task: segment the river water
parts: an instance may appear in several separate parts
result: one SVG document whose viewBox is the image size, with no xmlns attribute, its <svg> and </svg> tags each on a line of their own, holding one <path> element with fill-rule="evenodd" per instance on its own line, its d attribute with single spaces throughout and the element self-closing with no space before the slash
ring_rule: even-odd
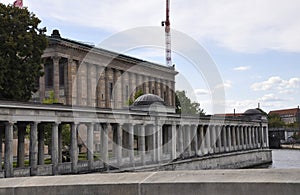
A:
<svg viewBox="0 0 300 195">
<path fill-rule="evenodd" d="M 281 169 L 288 168 L 300 168 L 300 150 L 279 149 L 278 149 L 273 149 L 272 152 L 272 157 L 273 163 L 267 168 L 283 168 Z"/>
</svg>

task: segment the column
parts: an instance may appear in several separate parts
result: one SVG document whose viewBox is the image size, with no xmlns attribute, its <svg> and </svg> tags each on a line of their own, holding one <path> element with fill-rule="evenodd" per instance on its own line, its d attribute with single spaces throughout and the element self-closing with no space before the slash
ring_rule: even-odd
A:
<svg viewBox="0 0 300 195">
<path fill-rule="evenodd" d="M 101 127 L 101 156 L 103 162 L 103 166 L 106 167 L 109 165 L 108 158 L 108 130 L 110 125 L 109 123 L 107 124 L 102 124 L 100 125 Z"/>
<path fill-rule="evenodd" d="M 156 155 L 157 157 L 156 150 L 156 133 L 155 129 L 153 125 L 149 125 L 149 128 L 151 132 L 150 134 L 151 134 L 152 143 L 151 141 L 152 145 L 152 161 L 155 162 L 156 162 Z"/>
<path fill-rule="evenodd" d="M 211 139 L 211 153 L 215 153 L 217 152 L 216 147 L 216 137 L 215 126 L 211 125 L 208 127 L 208 128 L 211 133 L 210 132 L 211 137 L 210 141 Z"/>
<path fill-rule="evenodd" d="M 42 124 L 38 126 L 38 165 L 44 165 L 44 148 L 45 142 L 44 144 L 45 135 L 44 128 L 44 124 Z"/>
<path fill-rule="evenodd" d="M 138 149 L 141 151 L 141 159 L 142 165 L 145 165 L 145 127 L 142 123 L 140 126 L 140 132 L 139 136 L 140 140 L 139 140 L 140 142 L 140 146 L 142 146 Z"/>
<path fill-rule="evenodd" d="M 31 170 L 30 168 L 30 173 L 32 176 L 37 175 L 37 170 L 38 154 L 37 156 L 38 150 L 37 135 L 37 131 L 38 123 L 36 122 L 34 122 L 30 124 L 30 151 L 29 158 L 30 164 Z"/>
<path fill-rule="evenodd" d="M 237 150 L 236 135 L 236 129 L 237 127 L 236 126 L 232 126 L 232 150 Z"/>
<path fill-rule="evenodd" d="M 222 135 L 223 149 L 224 147 L 223 151 L 226 152 L 227 150 L 227 139 L 226 126 L 222 126 Z"/>
<path fill-rule="evenodd" d="M 51 160 L 53 167 L 52 172 L 53 170 L 53 175 L 57 175 L 58 173 L 58 159 L 59 161 L 58 156 L 58 131 L 59 123 L 53 123 L 52 126 L 52 137 Z"/>
<path fill-rule="evenodd" d="M 227 137 L 228 143 L 227 141 L 228 145 L 228 150 L 230 153 L 232 145 L 231 142 L 231 126 L 227 126 L 226 130 L 227 128 Z"/>
<path fill-rule="evenodd" d="M 200 135 L 201 143 L 200 147 L 201 155 L 205 155 L 206 154 L 205 149 L 205 140 L 204 131 L 204 127 L 202 124 L 200 127 Z"/>
<path fill-rule="evenodd" d="M 91 123 L 87 124 L 87 141 L 88 155 L 87 153 L 88 161 L 88 165 L 90 170 L 94 169 L 93 168 L 94 157 L 93 154 L 94 156 L 93 148 L 94 144 L 93 143 L 94 127 L 94 123 Z"/>
<path fill-rule="evenodd" d="M 72 166 L 72 171 L 73 173 L 77 173 L 78 156 L 78 151 L 77 134 L 77 130 L 78 124 L 74 123 L 72 123 L 71 126 L 71 148 L 70 155 Z"/>
<path fill-rule="evenodd" d="M 207 155 L 209 153 L 210 154 L 211 153 L 211 149 L 210 136 L 209 126 L 205 126 L 204 128 L 206 129 L 205 138 L 206 145 L 207 151 Z"/>
<path fill-rule="evenodd" d="M 255 128 L 255 136 L 256 144 L 256 148 L 259 148 L 259 134 L 258 130 L 259 132 L 259 128 L 257 125 Z"/>
<path fill-rule="evenodd" d="M 186 125 L 185 132 L 186 136 L 185 137 L 186 141 L 186 145 L 185 145 L 189 158 L 191 155 L 191 132 L 190 125 Z"/>
<path fill-rule="evenodd" d="M 24 145 L 25 138 L 26 128 L 26 124 L 22 124 L 18 125 L 18 147 L 17 154 L 18 152 L 17 157 L 17 167 L 21 167 L 22 168 L 24 167 L 25 153 L 25 143 Z"/>
<path fill-rule="evenodd" d="M 3 157 L 2 159 L 3 151 L 3 146 L 2 148 L 3 141 L 3 137 L 5 129 L 6 128 L 1 126 L 3 125 L 0 125 L 0 163 L 1 167 L 0 165 L 0 171 L 2 171 L 2 167 Z"/>
<path fill-rule="evenodd" d="M 172 131 L 171 146 L 171 158 L 172 160 L 177 158 L 176 147 L 177 134 L 176 133 L 176 124 L 172 124 L 171 131 Z"/>
<path fill-rule="evenodd" d="M 53 58 L 53 72 L 54 70 L 53 77 L 54 75 L 53 82 L 55 83 L 53 83 L 55 98 L 58 99 L 59 99 L 59 65 L 60 57 L 56 56 L 54 57 Z"/>
<path fill-rule="evenodd" d="M 5 171 L 5 177 L 13 177 L 13 127 L 14 123 L 12 122 L 9 122 L 5 123 L 5 161 L 4 165 Z"/>
<path fill-rule="evenodd" d="M 244 137 L 245 139 L 244 134 L 244 128 L 245 127 L 241 126 L 240 127 L 241 138 L 240 136 L 241 144 L 241 149 L 240 147 L 241 150 L 245 149 L 245 141 Z"/>
<path fill-rule="evenodd" d="M 183 139 L 183 134 L 182 130 L 183 132 L 183 128 L 180 124 L 178 127 L 178 141 L 179 139 L 178 145 L 178 149 L 180 157 L 182 155 L 183 155 L 184 150 Z"/>
<path fill-rule="evenodd" d="M 129 127 L 128 131 L 129 137 L 129 155 L 130 165 L 134 166 L 134 125 L 130 124 L 128 124 L 128 129 Z"/>
<path fill-rule="evenodd" d="M 122 127 L 121 129 L 122 125 L 118 124 L 117 125 L 117 144 L 116 142 L 117 146 L 117 152 L 116 150 L 117 156 L 117 163 L 118 167 L 121 167 L 122 165 Z"/>
<path fill-rule="evenodd" d="M 156 125 L 157 131 L 157 160 L 159 163 L 162 159 L 162 125 L 158 124 Z"/>
<path fill-rule="evenodd" d="M 191 127 L 192 137 L 192 141 L 193 145 L 192 143 L 193 147 L 192 149 L 193 151 L 195 156 L 197 156 L 198 152 L 198 145 L 197 130 L 197 125 L 192 125 Z"/>
<path fill-rule="evenodd" d="M 61 124 L 58 128 L 58 162 L 61 163 L 62 163 L 62 132 L 63 124 Z"/>
<path fill-rule="evenodd" d="M 223 152 L 222 145 L 221 131 L 221 127 L 220 126 L 216 126 L 216 134 L 217 140 L 218 152 Z"/>
</svg>

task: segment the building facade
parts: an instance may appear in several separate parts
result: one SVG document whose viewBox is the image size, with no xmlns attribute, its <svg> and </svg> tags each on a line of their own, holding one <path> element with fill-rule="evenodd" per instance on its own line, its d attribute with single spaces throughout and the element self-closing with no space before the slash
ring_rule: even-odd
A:
<svg viewBox="0 0 300 195">
<path fill-rule="evenodd" d="M 289 124 L 297 122 L 299 123 L 300 115 L 300 111 L 299 106 L 298 108 L 286 109 L 278 110 L 274 110 L 269 112 L 269 115 L 275 115 L 273 114 L 279 115 L 283 122 L 286 122 L 284 123 Z"/>
<path fill-rule="evenodd" d="M 44 61 L 43 66 L 45 74 L 40 78 L 39 85 L 39 91 L 33 96 L 33 101 L 41 102 L 48 97 L 53 90 L 56 99 L 61 103 L 67 105 L 117 109 L 121 109 L 128 106 L 128 99 L 134 99 L 135 92 L 141 91 L 145 94 L 154 94 L 160 96 L 169 107 L 175 107 L 175 76 L 177 73 L 173 67 L 168 67 L 127 56 L 99 48 L 86 44 L 67 39 L 61 37 L 58 30 L 54 30 L 51 36 L 48 38 L 49 44 L 42 57 Z"/>
</svg>

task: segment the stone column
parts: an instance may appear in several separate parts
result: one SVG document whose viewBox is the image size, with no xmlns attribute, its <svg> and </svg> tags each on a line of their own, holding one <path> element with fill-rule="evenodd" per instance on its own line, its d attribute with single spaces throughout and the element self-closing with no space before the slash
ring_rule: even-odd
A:
<svg viewBox="0 0 300 195">
<path fill-rule="evenodd" d="M 140 140 L 139 140 L 140 142 L 140 146 L 142 146 L 138 149 L 141 151 L 141 159 L 142 165 L 145 165 L 145 128 L 144 124 L 141 124 L 140 127 L 140 132 L 139 136 Z"/>
<path fill-rule="evenodd" d="M 198 152 L 198 145 L 197 130 L 197 125 L 193 125 L 191 126 L 192 138 L 193 147 L 192 149 L 195 156 L 197 156 Z"/>
<path fill-rule="evenodd" d="M 192 156 L 191 151 L 191 132 L 190 132 L 191 130 L 190 125 L 185 125 L 186 129 L 185 127 L 185 132 L 186 136 L 185 137 L 186 141 L 186 145 L 185 145 L 187 153 L 189 157 Z"/>
<path fill-rule="evenodd" d="M 5 171 L 5 177 L 13 177 L 13 129 L 14 123 L 12 122 L 9 122 L 5 123 L 5 161 L 4 165 Z"/>
<path fill-rule="evenodd" d="M 227 126 L 226 130 L 227 128 L 227 137 L 228 143 L 227 141 L 228 147 L 228 151 L 230 152 L 232 148 L 231 139 L 231 126 Z"/>
<path fill-rule="evenodd" d="M 207 150 L 208 151 L 206 152 L 210 154 L 211 153 L 211 149 L 210 136 L 209 126 L 205 126 L 204 128 L 206 129 L 205 137 L 205 141 Z"/>
<path fill-rule="evenodd" d="M 5 127 L 2 127 L 2 124 L 0 127 L 0 163 L 1 167 L 0 165 L 0 171 L 2 171 L 2 167 L 3 157 L 2 158 L 3 154 L 3 146 L 2 148 L 3 141 L 3 137 L 5 129 Z"/>
<path fill-rule="evenodd" d="M 156 125 L 157 131 L 157 160 L 159 163 L 162 159 L 162 153 L 163 155 L 162 151 L 163 147 L 162 149 L 162 125 L 158 124 Z"/>
<path fill-rule="evenodd" d="M 87 144 L 88 152 L 87 156 L 88 158 L 88 162 L 89 170 L 92 170 L 93 169 L 94 155 L 93 147 L 94 147 L 93 141 L 94 129 L 94 123 L 91 123 L 87 124 Z"/>
<path fill-rule="evenodd" d="M 78 156 L 78 152 L 77 133 L 78 124 L 74 123 L 72 123 L 71 126 L 71 147 L 70 156 L 71 160 L 70 158 L 72 165 L 72 171 L 73 173 L 77 173 Z"/>
<path fill-rule="evenodd" d="M 52 126 L 52 144 L 51 151 L 52 149 L 51 154 L 51 161 L 53 166 L 52 173 L 53 171 L 53 175 L 57 175 L 58 173 L 58 159 L 59 161 L 58 156 L 58 131 L 59 123 L 53 123 Z"/>
<path fill-rule="evenodd" d="M 216 137 L 215 126 L 211 125 L 208 127 L 208 128 L 211 133 L 210 132 L 211 137 L 210 142 L 211 140 L 211 146 L 210 153 L 215 153 L 217 152 L 216 141 Z"/>
<path fill-rule="evenodd" d="M 222 144 L 221 131 L 221 127 L 220 126 L 216 126 L 216 131 L 217 137 L 216 135 L 217 139 L 218 152 L 223 152 L 222 148 Z"/>
<path fill-rule="evenodd" d="M 56 56 L 52 58 L 53 60 L 53 72 L 54 70 L 53 75 L 54 76 L 53 81 L 55 83 L 53 83 L 55 98 L 59 100 L 59 65 L 60 57 Z"/>
<path fill-rule="evenodd" d="M 22 124 L 18 125 L 18 147 L 17 154 L 18 152 L 17 157 L 17 167 L 21 167 L 22 168 L 24 167 L 25 153 L 25 143 L 24 145 L 25 138 L 26 128 L 26 124 Z"/>
<path fill-rule="evenodd" d="M 236 129 L 237 127 L 236 126 L 232 126 L 232 150 L 237 150 L 236 135 Z"/>
<path fill-rule="evenodd" d="M 264 128 L 265 133 L 266 147 L 269 148 L 269 144 L 268 133 L 268 128 L 266 125 Z"/>
<path fill-rule="evenodd" d="M 108 150 L 108 131 L 110 124 L 110 123 L 106 124 L 101 124 L 101 146 L 102 144 L 101 151 L 101 156 L 103 163 L 104 167 L 107 167 L 109 165 Z"/>
<path fill-rule="evenodd" d="M 41 103 L 44 99 L 45 97 L 45 75 L 44 75 L 40 77 L 39 80 L 39 97 Z M 44 68 L 45 59 L 41 60 L 44 62 L 41 64 L 43 72 L 45 72 L 45 66 Z"/>
<path fill-rule="evenodd" d="M 130 124 L 128 124 L 128 128 L 129 140 L 129 155 L 130 165 L 134 166 L 134 125 Z"/>
<path fill-rule="evenodd" d="M 241 138 L 241 148 L 239 149 L 244 150 L 245 148 L 245 139 L 244 130 L 244 126 L 240 126 L 240 131 L 241 135 L 240 140 Z"/>
<path fill-rule="evenodd" d="M 223 152 L 224 152 L 228 151 L 226 150 L 227 146 L 227 139 L 226 126 L 222 126 L 222 138 L 223 148 Z"/>
<path fill-rule="evenodd" d="M 255 129 L 255 136 L 256 144 L 256 148 L 259 148 L 259 128 L 258 125 Z"/>
<path fill-rule="evenodd" d="M 177 158 L 177 154 L 176 150 L 177 151 L 176 147 L 177 133 L 176 128 L 176 124 L 172 124 L 171 131 L 172 131 L 171 135 L 172 133 L 171 144 L 171 158 L 172 160 Z"/>
<path fill-rule="evenodd" d="M 237 150 L 241 150 L 241 130 L 240 126 L 236 126 L 238 127 L 235 129 L 237 129 L 236 133 L 237 141 Z"/>
<path fill-rule="evenodd" d="M 38 126 L 38 165 L 44 165 L 44 150 L 45 142 L 44 144 L 45 135 L 44 128 L 44 124 Z"/>
<path fill-rule="evenodd" d="M 34 122 L 30 124 L 30 151 L 29 158 L 31 170 L 30 168 L 30 174 L 33 176 L 37 175 L 37 171 L 38 155 L 38 150 L 37 133 L 38 123 L 36 122 Z"/>
<path fill-rule="evenodd" d="M 201 155 L 207 154 L 205 152 L 205 140 L 204 131 L 204 127 L 202 124 L 200 127 L 200 138 L 201 142 L 200 145 L 200 149 Z"/>
<path fill-rule="evenodd" d="M 61 124 L 58 128 L 58 162 L 61 163 L 62 163 L 62 132 L 63 124 Z"/>
<path fill-rule="evenodd" d="M 178 128 L 178 149 L 180 157 L 182 155 L 183 155 L 184 149 L 183 142 L 184 144 L 183 139 L 183 132 L 182 132 L 183 130 L 181 125 L 179 125 Z"/>
<path fill-rule="evenodd" d="M 122 129 L 120 124 L 117 124 L 117 133 L 116 131 L 117 135 L 116 134 L 117 138 L 117 151 L 116 149 L 117 156 L 116 154 L 117 158 L 117 163 L 118 167 L 121 167 L 122 165 Z"/>
</svg>

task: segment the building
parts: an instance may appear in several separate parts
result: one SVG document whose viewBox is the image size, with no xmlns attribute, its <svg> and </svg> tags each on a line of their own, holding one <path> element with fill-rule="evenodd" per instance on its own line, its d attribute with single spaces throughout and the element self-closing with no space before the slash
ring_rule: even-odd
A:
<svg viewBox="0 0 300 195">
<path fill-rule="evenodd" d="M 99 48 L 83 43 L 67 39 L 61 37 L 58 30 L 54 30 L 51 36 L 48 38 L 49 44 L 43 55 L 43 66 L 45 74 L 39 81 L 39 91 L 33 96 L 33 100 L 37 102 L 41 102 L 50 95 L 51 91 L 53 91 L 57 100 L 64 105 L 96 107 L 101 108 L 120 109 L 128 107 L 128 100 L 133 98 L 135 93 L 140 90 L 145 94 L 153 94 L 157 95 L 163 99 L 168 107 L 175 108 L 175 76 L 177 73 L 173 67 L 168 67 L 139 59 L 127 56 Z"/>
<path fill-rule="evenodd" d="M 272 115 L 279 115 L 283 122 L 285 122 L 287 124 L 296 123 L 294 122 L 299 122 L 300 116 L 300 111 L 299 106 L 298 108 L 286 109 L 278 110 L 274 110 L 269 112 L 269 116 Z"/>
</svg>

